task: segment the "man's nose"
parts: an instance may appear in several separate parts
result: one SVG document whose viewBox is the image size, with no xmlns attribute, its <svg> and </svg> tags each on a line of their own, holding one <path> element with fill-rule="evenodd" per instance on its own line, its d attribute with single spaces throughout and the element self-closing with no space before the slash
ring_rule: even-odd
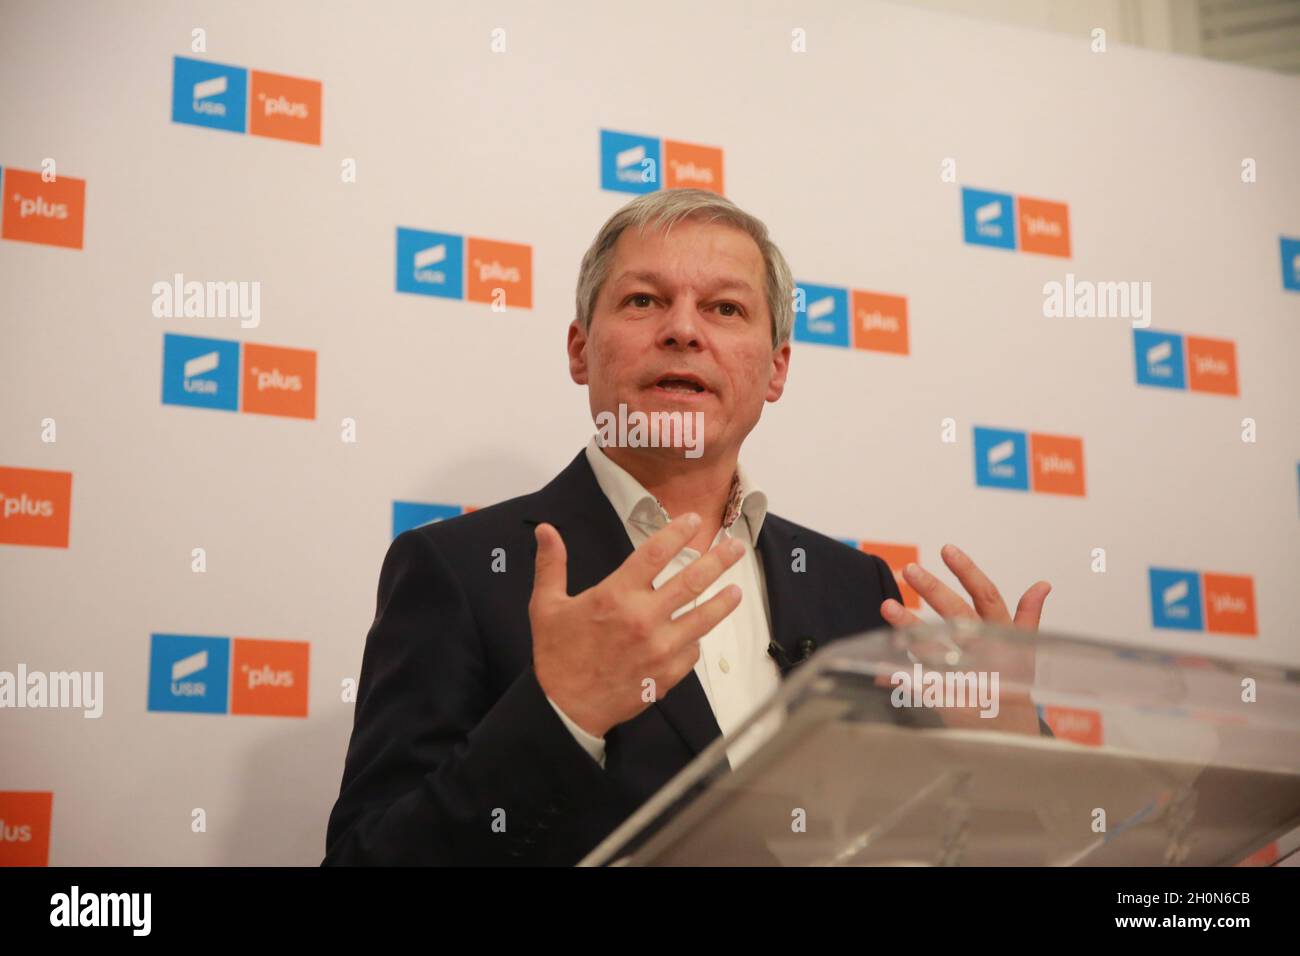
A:
<svg viewBox="0 0 1300 956">
<path fill-rule="evenodd" d="M 701 335 L 701 323 L 697 304 L 693 297 L 679 296 L 663 314 L 656 343 L 660 348 L 677 349 L 697 349 L 702 346 Z"/>
</svg>

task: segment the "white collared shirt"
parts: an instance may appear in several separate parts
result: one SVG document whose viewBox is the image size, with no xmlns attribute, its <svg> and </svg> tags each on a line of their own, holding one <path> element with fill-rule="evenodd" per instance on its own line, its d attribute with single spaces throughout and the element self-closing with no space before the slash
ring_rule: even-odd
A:
<svg viewBox="0 0 1300 956">
<path fill-rule="evenodd" d="M 780 669 L 767 652 L 771 632 L 767 593 L 756 545 L 767 510 L 767 498 L 738 467 L 741 501 L 738 513 L 730 525 L 720 529 L 711 547 L 728 537 L 740 539 L 745 544 L 745 554 L 693 601 L 674 612 L 674 618 L 692 609 L 733 583 L 743 591 L 740 605 L 700 640 L 701 655 L 694 668 L 724 738 L 730 739 L 741 723 L 781 686 Z M 599 486 L 621 520 L 635 549 L 671 520 L 659 503 L 633 476 L 606 456 L 593 437 L 585 451 Z M 727 746 L 727 758 L 734 769 L 778 727 L 784 714 L 773 713 L 741 742 Z M 551 705 L 577 740 L 603 768 L 606 741 L 581 729 L 551 700 Z M 685 547 L 654 580 L 656 590 L 700 556 L 700 552 Z"/>
</svg>

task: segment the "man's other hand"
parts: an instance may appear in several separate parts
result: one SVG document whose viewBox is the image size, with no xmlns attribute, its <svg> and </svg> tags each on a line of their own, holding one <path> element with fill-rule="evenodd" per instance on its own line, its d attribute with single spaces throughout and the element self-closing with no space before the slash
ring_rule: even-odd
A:
<svg viewBox="0 0 1300 956">
<path fill-rule="evenodd" d="M 944 620 L 975 620 L 1036 633 L 1051 584 L 1045 581 L 1035 582 L 1021 597 L 1013 618 L 995 585 L 963 551 L 950 544 L 941 549 L 941 557 L 970 596 L 971 604 L 915 562 L 904 568 L 903 577 Z M 1035 656 L 1033 643 L 1015 644 L 989 641 L 978 635 L 967 637 L 953 636 L 961 649 L 982 662 L 982 669 L 999 674 L 999 713 L 994 719 L 983 719 L 977 709 L 948 707 L 939 711 L 946 725 L 971 729 L 991 729 L 1036 736 L 1040 735 L 1038 716 L 1029 691 L 1035 679 Z M 882 602 L 881 614 L 896 629 L 922 623 L 921 619 L 892 598 Z M 934 642 L 922 642 L 912 649 L 933 663 L 943 661 L 946 649 Z"/>
<path fill-rule="evenodd" d="M 970 596 L 973 606 L 917 563 L 908 564 L 903 573 L 904 580 L 945 620 L 964 618 L 982 620 L 988 623 L 1014 627 L 1033 632 L 1037 632 L 1044 603 L 1051 589 L 1050 583 L 1043 581 L 1036 582 L 1021 596 L 1013 619 L 997 587 L 966 554 L 950 543 L 940 550 L 942 558 Z M 893 627 L 905 627 L 921 623 L 920 618 L 893 599 L 887 599 L 881 606 L 881 614 Z"/>
</svg>

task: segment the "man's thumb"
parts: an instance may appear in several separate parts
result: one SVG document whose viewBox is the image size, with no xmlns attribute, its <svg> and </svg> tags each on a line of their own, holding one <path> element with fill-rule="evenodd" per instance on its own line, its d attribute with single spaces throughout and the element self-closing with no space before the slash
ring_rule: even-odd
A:
<svg viewBox="0 0 1300 956">
<path fill-rule="evenodd" d="M 567 595 L 567 557 L 566 550 L 559 532 L 551 524 L 539 523 L 535 533 L 537 544 L 533 592 L 535 596 L 551 594 Z"/>
</svg>

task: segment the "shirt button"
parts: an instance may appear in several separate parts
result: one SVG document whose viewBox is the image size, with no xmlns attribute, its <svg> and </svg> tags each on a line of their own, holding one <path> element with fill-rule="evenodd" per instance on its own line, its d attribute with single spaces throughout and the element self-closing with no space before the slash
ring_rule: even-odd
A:
<svg viewBox="0 0 1300 956">
<path fill-rule="evenodd" d="M 718 667 L 724 674 L 730 672 L 730 665 L 726 658 L 724 657 L 719 659 Z"/>
</svg>

